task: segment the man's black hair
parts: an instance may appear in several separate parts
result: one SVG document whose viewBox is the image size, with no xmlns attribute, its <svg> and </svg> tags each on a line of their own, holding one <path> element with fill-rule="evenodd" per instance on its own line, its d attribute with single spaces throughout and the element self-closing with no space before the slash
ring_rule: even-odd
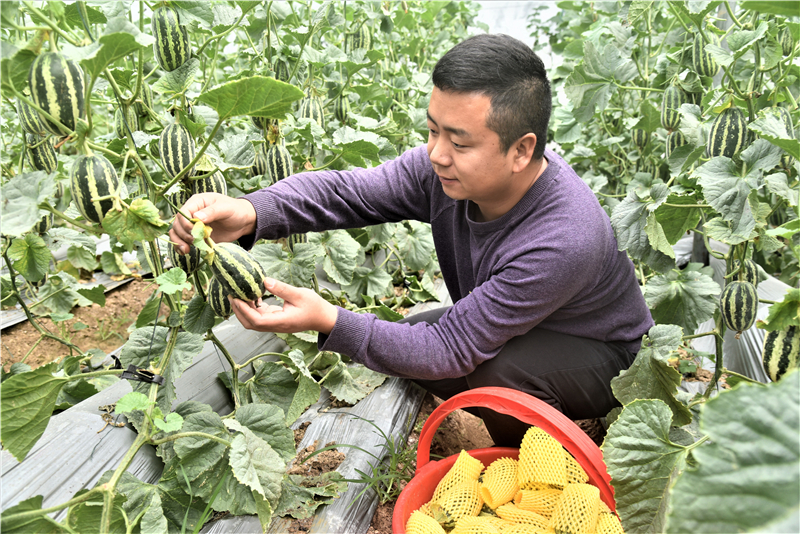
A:
<svg viewBox="0 0 800 534">
<path fill-rule="evenodd" d="M 543 156 L 546 142 L 552 103 L 550 86 L 543 62 L 532 49 L 519 40 L 504 34 L 482 34 L 467 39 L 452 48 L 437 62 L 432 75 L 434 86 L 441 90 L 467 93 L 476 92 L 491 97 L 491 107 L 487 120 L 487 127 L 499 135 L 503 152 L 507 152 L 513 143 L 528 133 L 534 133 L 537 139 L 533 157 L 538 160 Z"/>
</svg>

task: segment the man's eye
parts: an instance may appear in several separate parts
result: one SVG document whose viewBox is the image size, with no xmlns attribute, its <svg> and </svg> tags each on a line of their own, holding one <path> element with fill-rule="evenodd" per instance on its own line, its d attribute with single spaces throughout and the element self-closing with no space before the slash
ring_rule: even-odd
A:
<svg viewBox="0 0 800 534">
<path fill-rule="evenodd" d="M 466 145 L 462 145 L 452 142 L 454 143 L 452 143 L 455 148 L 464 148 L 465 146 Z"/>
</svg>

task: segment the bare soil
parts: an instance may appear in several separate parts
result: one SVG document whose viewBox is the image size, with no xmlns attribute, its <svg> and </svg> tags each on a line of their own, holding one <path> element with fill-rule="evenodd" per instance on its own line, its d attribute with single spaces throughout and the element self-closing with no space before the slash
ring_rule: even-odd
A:
<svg viewBox="0 0 800 534">
<path fill-rule="evenodd" d="M 69 341 L 84 351 L 97 348 L 109 353 L 123 345 L 129 336 L 128 327 L 135 322 L 148 297 L 152 294 L 156 286 L 152 280 L 134 278 L 129 282 L 121 285 L 107 292 L 105 307 L 95 304 L 85 307 L 76 307 L 70 312 L 75 316 L 67 321 L 56 323 L 47 318 L 38 318 L 39 324 L 49 332 Z M 34 368 L 70 355 L 70 348 L 57 341 L 45 338 L 39 341 L 41 335 L 27 320 L 16 325 L 3 329 L 0 335 L 0 358 L 3 368 L 7 371 L 12 363 L 23 361 Z M 163 304 L 161 313 L 168 313 L 168 308 Z M 31 349 L 38 341 L 38 345 Z"/>
</svg>

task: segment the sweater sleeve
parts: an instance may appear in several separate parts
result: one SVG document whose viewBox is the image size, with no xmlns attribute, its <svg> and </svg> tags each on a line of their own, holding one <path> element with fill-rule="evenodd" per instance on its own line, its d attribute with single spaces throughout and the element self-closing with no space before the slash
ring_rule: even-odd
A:
<svg viewBox="0 0 800 534">
<path fill-rule="evenodd" d="M 411 219 L 430 222 L 430 204 L 423 197 L 430 198 L 434 174 L 424 145 L 406 152 L 397 158 L 370 169 L 356 169 L 349 171 L 322 171 L 296 174 L 266 188 L 243 197 L 254 205 L 257 216 L 256 233 L 240 240 L 244 247 L 260 239 L 276 239 L 290 234 L 346 228 L 352 228 Z"/>
</svg>

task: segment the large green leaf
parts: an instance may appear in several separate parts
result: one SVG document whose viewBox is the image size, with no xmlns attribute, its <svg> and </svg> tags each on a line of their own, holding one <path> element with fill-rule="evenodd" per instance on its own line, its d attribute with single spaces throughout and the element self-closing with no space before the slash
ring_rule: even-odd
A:
<svg viewBox="0 0 800 534">
<path fill-rule="evenodd" d="M 96 80 L 107 66 L 111 65 L 115 61 L 129 55 L 143 47 L 149 47 L 155 42 L 155 38 L 148 34 L 140 32 L 137 27 L 127 20 L 127 16 L 120 16 L 109 20 L 102 35 L 89 47 L 97 47 L 91 57 L 82 59 L 81 63 L 87 75 Z"/>
<path fill-rule="evenodd" d="M 44 433 L 55 405 L 59 391 L 70 378 L 52 376 L 56 369 L 56 363 L 50 363 L 32 371 L 11 376 L 0 384 L 0 417 L 2 421 L 0 432 L 3 447 L 11 453 L 21 463 L 27 454 Z"/>
<path fill-rule="evenodd" d="M 770 13 L 790 17 L 796 17 L 800 11 L 800 1 L 794 0 L 784 0 L 779 2 L 766 0 L 742 0 L 738 5 L 743 9 L 749 10 L 761 13 Z"/>
<path fill-rule="evenodd" d="M 164 414 L 171 412 L 171 406 L 176 397 L 175 388 L 175 382 L 192 363 L 194 359 L 201 351 L 204 344 L 203 337 L 199 335 L 158 326 L 151 328 L 138 328 L 132 333 L 122 349 L 120 359 L 124 367 L 132 364 L 139 368 L 149 369 L 151 362 L 155 361 L 165 379 L 164 383 L 159 389 L 158 393 L 157 404 Z M 167 349 L 167 336 L 170 331 L 172 335 L 177 335 L 174 349 L 171 355 L 167 369 L 162 368 L 161 360 Z M 146 394 L 149 390 L 151 384 L 140 382 L 131 382 L 133 390 Z"/>
<path fill-rule="evenodd" d="M 324 251 L 318 245 L 311 243 L 299 243 L 295 245 L 292 252 L 285 252 L 280 244 L 272 243 L 266 243 L 254 246 L 251 252 L 253 256 L 264 268 L 266 275 L 297 287 L 311 287 L 313 275 L 317 258 L 324 255 Z"/>
<path fill-rule="evenodd" d="M 28 75 L 31 65 L 37 56 L 33 51 L 26 49 L 20 49 L 5 41 L 1 41 L 0 46 L 2 58 L 0 62 L 0 86 L 6 95 L 14 94 L 14 92 L 22 93 L 27 86 Z M 2 2 L 3 6 L 7 2 Z"/>
<path fill-rule="evenodd" d="M 155 83 L 151 86 L 153 91 L 167 96 L 182 94 L 190 87 L 194 80 L 200 69 L 200 61 L 193 57 L 188 60 L 182 65 L 176 69 L 165 74 Z"/>
<path fill-rule="evenodd" d="M 800 326 L 800 289 L 792 288 L 785 293 L 782 301 L 776 303 L 770 306 L 767 321 L 758 321 L 758 327 L 770 331 L 784 329 L 792 325 Z"/>
<path fill-rule="evenodd" d="M 293 430 L 287 425 L 284 412 L 277 406 L 265 404 L 249 404 L 239 407 L 236 411 L 235 416 L 236 420 L 246 427 L 256 435 L 265 441 L 287 462 L 296 456 L 296 450 Z"/>
<path fill-rule="evenodd" d="M 698 184 L 702 186 L 705 199 L 725 220 L 733 223 L 735 232 L 741 235 L 748 235 L 755 226 L 755 221 L 747 199 L 752 189 L 751 185 L 739 175 L 735 164 L 731 159 L 724 157 L 716 157 L 696 169 L 695 173 L 698 177 Z"/>
<path fill-rule="evenodd" d="M 172 295 L 180 292 L 184 290 L 191 290 L 192 286 L 188 281 L 186 273 L 180 267 L 173 267 L 168 271 L 164 272 L 155 279 L 159 287 L 159 290 L 168 295 Z"/>
<path fill-rule="evenodd" d="M 318 243 L 324 248 L 325 254 L 323 262 L 323 268 L 330 279 L 334 282 L 340 284 L 347 284 L 352 281 L 355 268 L 363 259 L 363 250 L 357 241 L 345 230 L 332 230 L 316 236 L 309 241 Z"/>
<path fill-rule="evenodd" d="M 36 234 L 30 233 L 19 239 L 14 239 L 7 252 L 9 257 L 12 261 L 14 269 L 28 281 L 35 282 L 43 279 L 48 272 L 50 265 L 50 261 L 53 257 L 42 238 Z"/>
<path fill-rule="evenodd" d="M 615 493 L 616 509 L 626 532 L 647 533 L 659 533 L 663 532 L 668 501 L 666 497 L 670 485 L 678 470 L 682 469 L 688 449 L 672 442 L 669 437 L 672 418 L 672 413 L 667 405 L 659 400 L 635 400 L 623 407 L 621 414 L 609 428 L 602 447 L 604 461 L 607 467 Z"/>
<path fill-rule="evenodd" d="M 74 277 L 63 271 L 55 273 L 51 273 L 46 282 L 39 289 L 37 302 L 30 305 L 31 311 L 38 314 L 44 314 L 48 312 L 52 314 L 64 314 L 69 313 L 72 308 L 77 305 L 84 306 L 90 305 L 91 301 L 82 296 L 77 290 L 84 288 Z"/>
<path fill-rule="evenodd" d="M 316 380 L 300 375 L 297 380 L 297 389 L 292 399 L 291 403 L 286 410 L 286 422 L 294 422 L 313 404 L 319 400 L 321 393 L 321 386 Z"/>
<path fill-rule="evenodd" d="M 29 173 L 18 174 L 0 187 L 0 196 L 2 196 L 2 220 L 0 224 L 0 234 L 11 237 L 18 237 L 27 232 L 40 221 L 41 217 L 38 206 L 43 203 L 47 203 L 49 198 L 54 195 L 56 188 L 54 176 L 41 171 Z"/>
<path fill-rule="evenodd" d="M 37 495 L 21 502 L 3 511 L 0 517 L 0 529 L 7 534 L 29 534 L 33 532 L 40 534 L 62 534 L 69 531 L 57 525 L 52 521 L 45 518 L 45 514 L 16 518 L 15 516 L 30 512 L 34 512 L 42 509 L 42 503 L 43 499 L 42 495 Z"/>
<path fill-rule="evenodd" d="M 675 267 L 675 262 L 673 258 L 655 249 L 651 244 L 646 231 L 649 216 L 654 211 L 667 199 L 669 192 L 665 184 L 657 183 L 652 186 L 649 195 L 644 196 L 631 189 L 625 199 L 614 208 L 611 215 L 611 221 L 615 231 L 620 250 L 625 250 L 634 258 L 643 261 L 655 270 L 663 272 Z"/>
<path fill-rule="evenodd" d="M 678 478 L 670 493 L 670 509 L 667 521 L 667 533 L 753 532 L 779 519 L 796 514 L 799 506 L 800 470 L 800 372 L 794 371 L 787 374 L 778 382 L 766 386 L 749 383 L 743 383 L 709 400 L 701 411 L 700 427 L 711 438 L 693 451 L 696 466 L 687 468 Z"/>
<path fill-rule="evenodd" d="M 266 362 L 256 361 L 253 365 L 256 370 L 253 377 L 244 383 L 243 388 L 247 396 L 252 399 L 252 403 L 259 404 L 274 404 L 287 413 L 297 391 L 298 385 L 293 374 L 278 362 Z M 287 419 L 287 423 L 293 422 Z"/>
<path fill-rule="evenodd" d="M 404 233 L 405 225 L 399 227 L 397 233 L 398 241 L 405 264 L 408 269 L 417 271 L 426 269 L 435 255 L 435 248 L 430 225 L 414 221 L 407 221 L 410 230 Z"/>
<path fill-rule="evenodd" d="M 102 222 L 103 228 L 111 235 L 115 236 L 119 242 L 123 244 L 128 252 L 132 251 L 136 243 L 150 241 L 165 233 L 168 229 L 168 225 L 160 219 L 158 210 L 149 199 L 137 198 L 130 205 L 119 210 L 113 208 L 107 213 Z"/>
<path fill-rule="evenodd" d="M 67 519 L 67 523 L 73 532 L 77 532 L 89 534 L 99 534 L 107 531 L 100 528 L 103 513 L 104 497 L 103 493 L 97 493 L 87 500 L 71 507 Z M 108 532 L 125 532 L 126 524 L 123 513 L 126 497 L 120 493 L 115 493 L 111 502 L 112 510 L 110 516 L 110 523 Z M 79 494 L 87 491 L 83 489 Z"/>
<path fill-rule="evenodd" d="M 163 473 L 157 484 L 158 493 L 160 498 L 163 515 L 168 523 L 169 532 L 183 532 L 193 530 L 200 521 L 206 507 L 204 500 L 191 496 L 180 468 L 181 464 L 180 458 L 175 457 L 166 463 Z"/>
<path fill-rule="evenodd" d="M 202 436 L 188 436 L 176 440 L 174 444 L 174 450 L 179 458 L 183 473 L 190 482 L 193 496 L 208 499 L 212 493 L 217 482 L 222 476 L 225 471 L 228 447 L 224 444 Z M 180 433 L 189 432 L 195 432 L 207 434 L 230 442 L 232 438 L 220 416 L 214 412 L 201 411 L 186 416 Z"/>
<path fill-rule="evenodd" d="M 657 399 L 663 401 L 672 411 L 675 426 L 682 426 L 689 423 L 692 417 L 688 408 L 676 398 L 677 389 L 681 382 L 682 376 L 676 369 L 669 365 L 668 361 L 680 345 L 682 333 L 680 327 L 673 325 L 654 325 L 643 339 L 641 348 L 634 362 L 629 369 L 623 371 L 611 381 L 612 391 L 616 397 L 624 406 L 637 399 Z"/>
<path fill-rule="evenodd" d="M 213 327 L 215 323 L 215 312 L 209 303 L 198 293 L 191 300 L 187 306 L 184 318 L 183 326 L 188 332 L 196 334 L 203 334 Z"/>
<path fill-rule="evenodd" d="M 658 324 L 668 324 L 681 326 L 685 332 L 693 333 L 699 324 L 712 317 L 717 307 L 717 297 L 720 290 L 719 285 L 712 279 L 713 269 L 696 263 L 690 263 L 687 267 L 681 270 L 675 269 L 663 274 L 658 275 L 649 280 L 644 288 L 644 295 L 654 320 Z"/>
<path fill-rule="evenodd" d="M 309 518 L 315 514 L 319 506 L 332 503 L 334 499 L 347 489 L 347 482 L 343 481 L 341 475 L 337 472 L 333 471 L 324 473 L 316 477 L 306 477 L 298 475 L 289 475 L 282 480 L 281 496 L 275 508 L 275 516 L 290 516 L 299 520 Z"/>
<path fill-rule="evenodd" d="M 741 52 L 752 46 L 766 35 L 769 27 L 768 23 L 761 21 L 755 30 L 743 29 L 733 29 L 727 37 L 726 41 L 730 49 L 735 52 Z"/>
<path fill-rule="evenodd" d="M 690 230 L 696 228 L 701 218 L 701 209 L 694 207 L 679 207 L 680 205 L 695 206 L 698 204 L 697 199 L 693 196 L 681 196 L 672 194 L 667 198 L 666 202 L 658 207 L 655 212 L 656 218 L 660 224 L 669 243 L 673 245 Z"/>
<path fill-rule="evenodd" d="M 240 115 L 257 116 L 282 119 L 290 112 L 292 102 L 303 98 L 304 94 L 299 88 L 272 78 L 260 76 L 255 76 L 225 83 L 200 95 L 197 100 L 204 102 L 217 111 L 221 120 Z"/>
<path fill-rule="evenodd" d="M 371 370 L 361 365 L 356 365 L 349 367 L 340 361 L 327 373 L 324 384 L 334 397 L 349 404 L 353 405 L 365 397 L 385 381 L 386 375 Z"/>
<path fill-rule="evenodd" d="M 774 109 L 770 108 L 761 112 L 759 118 L 748 125 L 749 129 L 757 133 L 764 139 L 784 150 L 795 158 L 800 160 L 800 141 L 794 138 L 791 132 L 787 132 L 785 124 Z"/>
<path fill-rule="evenodd" d="M 340 153 L 342 158 L 352 165 L 359 167 L 366 167 L 365 158 L 376 164 L 380 162 L 378 143 L 379 136 L 374 133 L 355 130 L 347 126 L 343 126 L 334 132 L 332 136 L 332 143 L 324 147 L 334 153 Z"/>
<path fill-rule="evenodd" d="M 342 285 L 342 289 L 346 291 L 351 300 L 363 305 L 363 299 L 362 295 L 367 295 L 376 298 L 382 298 L 390 295 L 392 284 L 392 278 L 383 267 L 372 267 L 360 266 L 355 269 L 351 283 Z"/>
</svg>

